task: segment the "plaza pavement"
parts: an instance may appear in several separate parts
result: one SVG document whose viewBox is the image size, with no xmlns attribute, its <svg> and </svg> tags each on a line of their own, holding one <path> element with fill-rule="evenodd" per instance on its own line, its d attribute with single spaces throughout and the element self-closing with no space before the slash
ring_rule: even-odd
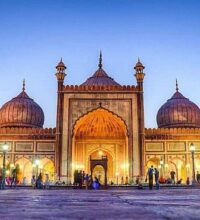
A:
<svg viewBox="0 0 200 220">
<path fill-rule="evenodd" d="M 62 190 L 39 190 L 18 188 L 16 189 L 8 189 L 0 191 L 0 219 L 5 220 L 39 219 L 44 220 L 76 219 L 127 219 L 178 219 L 200 219 L 200 189 L 191 188 L 189 189 L 164 189 L 148 191 L 147 189 L 143 190 L 125 190 L 121 189 L 115 190 L 66 190 L 68 189 Z"/>
</svg>

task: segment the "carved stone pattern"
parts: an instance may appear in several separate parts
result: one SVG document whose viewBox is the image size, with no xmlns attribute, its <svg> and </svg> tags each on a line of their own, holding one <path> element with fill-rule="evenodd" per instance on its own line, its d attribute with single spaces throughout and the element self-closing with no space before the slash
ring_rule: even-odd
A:
<svg viewBox="0 0 200 220">
<path fill-rule="evenodd" d="M 29 151 L 33 151 L 33 143 L 16 143 L 16 151 L 21 151 L 23 152 L 26 151 L 24 152 Z"/>
<path fill-rule="evenodd" d="M 101 104 L 103 108 L 107 109 L 112 112 L 116 114 L 122 118 L 125 122 L 128 128 L 130 127 L 130 122 L 131 124 L 130 117 L 130 111 L 131 107 L 130 105 L 130 101 L 126 100 L 121 100 L 123 101 L 117 100 L 101 100 Z M 71 107 L 72 117 L 70 118 L 71 122 L 70 124 L 72 129 L 75 124 L 76 120 L 77 120 L 86 113 L 98 108 L 100 100 L 75 100 L 71 101 Z"/>
<path fill-rule="evenodd" d="M 54 151 L 55 149 L 54 143 L 37 143 L 37 151 L 45 151 L 43 152 L 48 151 L 46 152 L 50 151 Z"/>
<path fill-rule="evenodd" d="M 175 142 L 173 143 L 168 143 L 168 151 L 176 151 L 180 152 L 181 151 L 185 151 L 186 149 L 185 143 L 183 142 L 176 142 L 178 143 Z"/>
<path fill-rule="evenodd" d="M 164 150 L 163 143 L 146 143 L 146 151 L 151 151 L 149 152 L 154 151 L 163 151 Z"/>
</svg>

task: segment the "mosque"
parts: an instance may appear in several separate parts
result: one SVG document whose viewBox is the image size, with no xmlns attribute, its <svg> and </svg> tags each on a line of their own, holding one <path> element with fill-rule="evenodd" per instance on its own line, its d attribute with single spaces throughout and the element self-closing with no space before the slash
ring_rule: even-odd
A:
<svg viewBox="0 0 200 220">
<path fill-rule="evenodd" d="M 10 146 L 6 156 L 7 176 L 13 167 L 19 165 L 21 179 L 25 177 L 29 181 L 36 172 L 48 173 L 51 180 L 59 179 L 69 183 L 73 181 L 73 174 L 75 170 L 81 170 L 99 177 L 101 182 L 105 179 L 117 183 L 123 178 L 128 178 L 130 182 L 134 182 L 137 176 L 145 176 L 148 167 L 152 165 L 158 168 L 162 176 L 169 176 L 170 171 L 175 171 L 177 180 L 181 178 L 185 181 L 187 177 L 192 178 L 192 162 L 190 148 L 192 142 L 195 146 L 195 170 L 200 169 L 200 111 L 199 107 L 181 94 L 177 84 L 175 93 L 159 109 L 157 115 L 157 122 L 158 128 L 145 128 L 144 121 L 144 113 L 143 84 L 145 76 L 143 64 L 138 60 L 134 68 L 134 75 L 137 81 L 137 85 L 121 85 L 108 75 L 103 69 L 101 52 L 98 67 L 95 73 L 80 85 L 64 85 L 64 80 L 66 76 L 66 67 L 62 60 L 56 65 L 57 93 L 57 112 L 55 128 L 43 128 L 44 118 L 44 113 L 40 106 L 27 94 L 24 82 L 21 93 L 4 104 L 0 110 L 0 147 L 2 152 L 2 146 L 5 142 Z M 0 153 L 0 165 L 3 161 L 3 154 Z"/>
</svg>

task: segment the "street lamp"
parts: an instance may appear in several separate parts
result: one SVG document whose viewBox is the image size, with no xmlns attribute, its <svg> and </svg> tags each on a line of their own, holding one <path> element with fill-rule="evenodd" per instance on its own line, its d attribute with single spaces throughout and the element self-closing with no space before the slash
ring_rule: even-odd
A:
<svg viewBox="0 0 200 220">
<path fill-rule="evenodd" d="M 161 171 L 161 176 L 165 175 L 163 173 L 163 168 L 164 160 L 163 162 L 162 157 L 160 161 Z"/>
<path fill-rule="evenodd" d="M 4 189 L 5 187 L 5 181 L 6 169 L 5 165 L 6 166 L 5 162 L 6 158 L 6 154 L 9 148 L 9 145 L 5 142 L 2 147 L 3 155 L 3 167 L 2 178 L 1 189 Z"/>
<path fill-rule="evenodd" d="M 192 157 L 192 185 L 195 185 L 196 184 L 195 173 L 195 164 L 194 160 L 195 146 L 192 142 L 190 145 L 190 150 Z"/>
</svg>

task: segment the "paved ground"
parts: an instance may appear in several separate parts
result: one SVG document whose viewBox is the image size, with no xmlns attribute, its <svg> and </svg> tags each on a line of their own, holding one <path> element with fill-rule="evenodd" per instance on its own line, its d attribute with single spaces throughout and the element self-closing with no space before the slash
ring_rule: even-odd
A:
<svg viewBox="0 0 200 220">
<path fill-rule="evenodd" d="M 22 189 L 8 189 L 0 191 L 0 219 L 4 220 L 33 219 L 57 220 L 64 219 L 144 219 L 200 219 L 200 189 L 162 189 L 158 191 L 140 190 L 102 190 L 98 191 L 90 190 L 44 190 Z"/>
</svg>

